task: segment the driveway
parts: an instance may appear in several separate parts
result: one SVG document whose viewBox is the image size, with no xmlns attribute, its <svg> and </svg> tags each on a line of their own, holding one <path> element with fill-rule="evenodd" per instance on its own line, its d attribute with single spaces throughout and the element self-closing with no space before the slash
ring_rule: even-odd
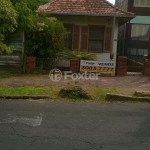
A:
<svg viewBox="0 0 150 150">
<path fill-rule="evenodd" d="M 114 103 L 70 103 L 57 101 L 43 100 L 35 101 L 37 100 L 0 100 L 0 149 L 3 150 L 149 150 L 150 144 L 150 104 L 144 103 L 146 104 Z"/>
</svg>

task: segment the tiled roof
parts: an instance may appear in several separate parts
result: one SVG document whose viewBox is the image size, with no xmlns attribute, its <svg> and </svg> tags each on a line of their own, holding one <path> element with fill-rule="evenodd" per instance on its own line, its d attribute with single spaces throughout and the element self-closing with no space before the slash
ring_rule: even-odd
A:
<svg viewBox="0 0 150 150">
<path fill-rule="evenodd" d="M 83 15 L 113 15 L 115 11 L 115 9 L 113 5 L 107 1 L 105 0 L 50 0 L 52 1 L 44 5 L 39 6 L 38 11 L 44 11 L 48 13 L 57 14 L 70 14 L 74 15 L 78 14 Z M 117 14 L 120 15 L 133 15 L 133 13 L 127 12 L 117 9 Z"/>
</svg>

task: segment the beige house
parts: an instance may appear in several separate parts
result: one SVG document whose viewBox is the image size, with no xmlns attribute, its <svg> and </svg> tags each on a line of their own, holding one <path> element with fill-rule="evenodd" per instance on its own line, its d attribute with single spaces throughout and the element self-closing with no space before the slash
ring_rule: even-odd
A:
<svg viewBox="0 0 150 150">
<path fill-rule="evenodd" d="M 45 5 L 41 5 L 38 9 L 38 11 L 44 11 L 48 14 L 55 17 L 59 20 L 64 23 L 64 25 L 70 33 L 70 38 L 66 42 L 67 47 L 70 49 L 78 49 L 95 53 L 97 53 L 98 59 L 98 61 L 103 62 L 111 62 L 112 60 L 110 58 L 110 54 L 114 53 L 114 57 L 113 62 L 114 60 L 116 62 L 117 44 L 118 29 L 119 25 L 121 25 L 127 22 L 133 18 L 134 14 L 117 9 L 115 9 L 113 5 L 107 1 L 105 0 L 53 0 Z M 59 65 L 68 66 L 69 66 L 69 62 L 61 61 Z M 113 28 L 114 13 L 116 16 L 115 27 Z M 112 29 L 114 29 L 114 32 L 112 32 Z M 113 38 L 113 42 L 111 42 L 112 40 L 111 39 Z"/>
</svg>

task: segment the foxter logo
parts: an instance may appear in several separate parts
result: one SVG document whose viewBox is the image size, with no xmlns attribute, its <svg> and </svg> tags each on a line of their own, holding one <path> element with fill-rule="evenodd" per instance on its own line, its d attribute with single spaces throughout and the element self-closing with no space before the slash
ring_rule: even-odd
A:
<svg viewBox="0 0 150 150">
<path fill-rule="evenodd" d="M 64 71 L 62 76 L 62 72 L 58 69 L 54 69 L 50 71 L 49 76 L 52 81 L 57 82 L 61 80 L 63 77 L 63 80 L 69 80 L 67 79 L 78 80 L 98 80 L 98 75 L 99 77 L 100 73 L 90 73 L 86 72 L 78 73 L 72 73 L 72 71 Z"/>
<path fill-rule="evenodd" d="M 57 82 L 61 80 L 62 78 L 62 72 L 58 69 L 54 69 L 50 71 L 49 76 L 52 81 Z"/>
</svg>

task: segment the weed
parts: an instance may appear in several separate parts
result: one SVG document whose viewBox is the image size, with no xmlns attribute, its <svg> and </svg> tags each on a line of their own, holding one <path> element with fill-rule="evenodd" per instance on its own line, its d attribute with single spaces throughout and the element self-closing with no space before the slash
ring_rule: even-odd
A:
<svg viewBox="0 0 150 150">
<path fill-rule="evenodd" d="M 81 87 L 77 86 L 73 86 L 69 88 L 68 87 L 66 88 L 62 88 L 60 92 L 59 91 L 59 96 L 61 96 L 63 98 L 80 99 L 91 99 L 91 96 L 84 91 Z"/>
</svg>

